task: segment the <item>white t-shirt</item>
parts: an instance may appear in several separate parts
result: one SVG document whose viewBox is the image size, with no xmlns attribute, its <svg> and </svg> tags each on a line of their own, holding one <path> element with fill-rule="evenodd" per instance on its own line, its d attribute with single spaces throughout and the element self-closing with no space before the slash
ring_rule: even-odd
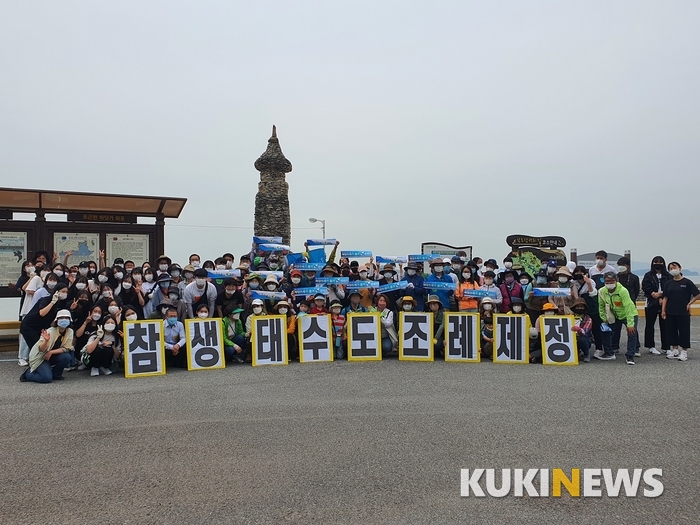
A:
<svg viewBox="0 0 700 525">
<path fill-rule="evenodd" d="M 29 282 L 25 290 L 27 294 L 24 301 L 22 309 L 20 312 L 20 316 L 26 315 L 31 309 L 34 303 L 34 296 L 37 290 L 43 287 L 44 283 L 40 276 L 36 274 Z"/>
</svg>

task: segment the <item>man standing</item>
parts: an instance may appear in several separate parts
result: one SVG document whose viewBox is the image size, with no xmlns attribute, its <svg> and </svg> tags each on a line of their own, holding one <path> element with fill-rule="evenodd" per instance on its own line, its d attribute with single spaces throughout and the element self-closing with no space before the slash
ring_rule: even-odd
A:
<svg viewBox="0 0 700 525">
<path fill-rule="evenodd" d="M 608 272 L 603 275 L 604 287 L 600 289 L 598 296 L 598 316 L 602 320 L 601 331 L 603 350 L 596 350 L 594 357 L 600 360 L 612 360 L 616 358 L 612 348 L 612 341 L 617 333 L 618 338 L 623 324 L 627 326 L 627 344 L 626 361 L 630 366 L 635 364 L 634 356 L 637 351 L 637 332 L 635 328 L 637 321 L 637 312 L 635 303 L 631 300 L 628 290 L 618 282 L 616 274 L 612 272 Z"/>
<path fill-rule="evenodd" d="M 631 272 L 631 263 L 629 258 L 625 257 L 621 257 L 617 262 L 618 278 L 620 284 L 626 288 L 632 301 L 636 304 L 636 300 L 640 293 L 640 282 L 639 277 Z M 617 332 L 613 338 L 612 347 L 616 354 L 620 347 L 620 332 Z M 639 357 L 640 355 L 639 351 L 640 345 L 638 336 L 637 341 L 637 352 L 635 353 L 635 357 Z"/>
</svg>

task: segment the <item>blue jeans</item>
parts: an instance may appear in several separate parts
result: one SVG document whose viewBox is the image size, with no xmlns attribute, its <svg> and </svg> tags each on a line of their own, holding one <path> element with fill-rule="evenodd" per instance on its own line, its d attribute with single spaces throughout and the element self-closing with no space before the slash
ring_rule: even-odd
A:
<svg viewBox="0 0 700 525">
<path fill-rule="evenodd" d="M 582 351 L 584 357 L 589 357 L 590 349 L 591 345 L 591 341 L 588 337 L 578 334 L 576 335 L 577 345 L 578 349 Z"/>
<path fill-rule="evenodd" d="M 25 374 L 27 381 L 41 383 L 49 383 L 53 380 L 62 377 L 64 368 L 70 364 L 73 358 L 72 353 L 62 353 L 57 355 L 55 354 L 47 361 L 43 361 L 39 367 L 32 372 L 28 368 Z"/>
<path fill-rule="evenodd" d="M 233 343 L 237 345 L 241 348 L 241 353 L 236 353 L 234 346 L 225 346 L 224 348 L 225 358 L 228 360 L 232 360 L 235 355 L 237 355 L 242 358 L 245 358 L 246 354 L 245 350 L 246 344 L 245 337 L 241 335 L 236 335 L 232 340 Z"/>
<path fill-rule="evenodd" d="M 623 325 L 627 325 L 625 320 L 616 320 L 616 322 L 609 325 L 612 330 L 613 331 L 601 332 L 603 348 L 606 355 L 614 355 L 612 345 L 616 333 L 618 338 Z M 638 334 L 635 329 L 635 334 L 627 334 L 627 347 L 626 356 L 634 357 L 634 355 L 637 351 Z M 633 322 L 636 327 L 638 318 L 636 315 Z"/>
</svg>

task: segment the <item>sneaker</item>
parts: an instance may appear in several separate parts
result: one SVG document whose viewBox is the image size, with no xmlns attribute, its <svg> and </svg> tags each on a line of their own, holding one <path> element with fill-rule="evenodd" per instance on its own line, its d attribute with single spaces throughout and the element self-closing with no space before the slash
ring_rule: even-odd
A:
<svg viewBox="0 0 700 525">
<path fill-rule="evenodd" d="M 112 372 L 110 369 L 103 367 L 99 367 L 99 373 L 100 371 L 103 375 L 107 376 L 112 374 Z"/>
<path fill-rule="evenodd" d="M 583 358 L 583 362 L 588 363 L 590 363 L 590 359 L 591 360 L 589 356 L 587 356 Z"/>
<path fill-rule="evenodd" d="M 633 356 L 626 356 L 626 364 L 629 365 L 635 365 L 635 361 Z"/>
<path fill-rule="evenodd" d="M 661 351 L 660 353 L 656 348 L 653 347 L 648 349 L 648 352 L 653 355 L 661 355 Z"/>
<path fill-rule="evenodd" d="M 606 354 L 602 353 L 599 355 L 594 355 L 595 358 L 601 360 L 615 360 L 616 358 L 615 354 Z"/>
<path fill-rule="evenodd" d="M 18 365 L 21 366 L 25 367 L 29 364 L 27 360 L 22 358 L 19 358 L 18 361 Z"/>
<path fill-rule="evenodd" d="M 604 355 L 604 351 L 602 350 L 595 350 L 593 357 L 598 358 L 603 355 Z"/>
<path fill-rule="evenodd" d="M 679 355 L 679 352 L 676 350 L 672 350 L 668 349 L 666 353 L 666 357 L 669 359 L 677 359 Z"/>
<path fill-rule="evenodd" d="M 687 361 L 688 359 L 687 352 L 686 350 L 682 350 L 679 355 L 678 358 L 679 361 Z"/>
<path fill-rule="evenodd" d="M 28 381 L 26 377 L 26 372 L 27 374 L 28 369 L 21 374 L 20 379 L 19 377 L 20 382 L 26 382 Z"/>
<path fill-rule="evenodd" d="M 81 371 L 86 369 L 87 368 L 85 364 L 81 363 L 77 368 L 78 371 Z"/>
<path fill-rule="evenodd" d="M 90 376 L 99 376 L 100 371 L 99 370 L 97 367 L 92 367 L 90 372 Z"/>
<path fill-rule="evenodd" d="M 75 367 L 71 366 L 64 368 L 64 372 L 69 372 L 75 370 Z"/>
</svg>

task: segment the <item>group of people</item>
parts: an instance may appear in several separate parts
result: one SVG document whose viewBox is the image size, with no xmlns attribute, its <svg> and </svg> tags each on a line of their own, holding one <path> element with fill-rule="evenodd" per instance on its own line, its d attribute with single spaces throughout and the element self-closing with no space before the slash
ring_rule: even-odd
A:
<svg viewBox="0 0 700 525">
<path fill-rule="evenodd" d="M 19 366 L 27 367 L 20 380 L 43 383 L 63 379 L 64 369 L 88 369 L 91 376 L 108 375 L 121 368 L 124 320 L 163 319 L 167 366 L 186 367 L 187 350 L 183 322 L 189 318 L 222 318 L 226 359 L 238 363 L 251 362 L 250 342 L 253 316 L 286 315 L 290 359 L 298 359 L 297 318 L 306 314 L 331 314 L 336 359 L 345 358 L 347 315 L 359 312 L 380 312 L 383 356 L 397 352 L 399 312 L 422 311 L 434 313 L 434 343 L 437 356 L 444 352 L 444 312 L 480 312 L 481 324 L 481 353 L 489 358 L 493 350 L 493 314 L 527 314 L 531 321 L 531 361 L 542 358 L 538 320 L 541 315 L 574 315 L 574 330 L 583 362 L 590 362 L 590 350 L 595 346 L 594 359 L 616 360 L 623 326 L 627 331 L 626 362 L 633 365 L 640 352 L 636 299 L 642 292 L 646 301 L 644 346 L 650 353 L 685 362 L 690 344 L 690 307 L 700 296 L 697 286 L 682 274 L 681 264 L 654 257 L 650 269 L 641 280 L 631 272 L 629 259 L 622 257 L 614 267 L 608 262 L 605 250 L 597 252 L 595 265 L 589 269 L 573 263 L 559 264 L 554 260 L 541 261 L 541 269 L 532 275 L 517 266 L 517 257 L 505 257 L 500 265 L 495 259 L 467 258 L 464 251 L 448 258 L 437 257 L 429 261 L 378 265 L 372 257 L 365 264 L 337 257 L 338 242 L 320 270 L 301 270 L 287 264 L 284 253 L 265 253 L 255 248 L 237 260 L 231 252 L 206 262 L 193 253 L 184 267 L 163 254 L 152 263 L 117 259 L 108 266 L 102 251 L 98 261 L 85 261 L 69 266 L 69 253 L 63 262 L 41 250 L 21 265 L 21 276 L 14 286 L 20 296 Z M 317 277 L 347 277 L 349 281 L 377 281 L 372 287 L 355 287 L 329 283 L 324 291 L 311 296 L 294 292 L 299 288 L 317 287 Z M 566 289 L 566 293 L 536 294 L 536 290 Z M 660 328 L 660 351 L 655 340 L 655 324 Z M 446 283 L 452 286 L 433 286 L 429 283 Z M 381 287 L 401 282 L 385 291 Z"/>
</svg>

